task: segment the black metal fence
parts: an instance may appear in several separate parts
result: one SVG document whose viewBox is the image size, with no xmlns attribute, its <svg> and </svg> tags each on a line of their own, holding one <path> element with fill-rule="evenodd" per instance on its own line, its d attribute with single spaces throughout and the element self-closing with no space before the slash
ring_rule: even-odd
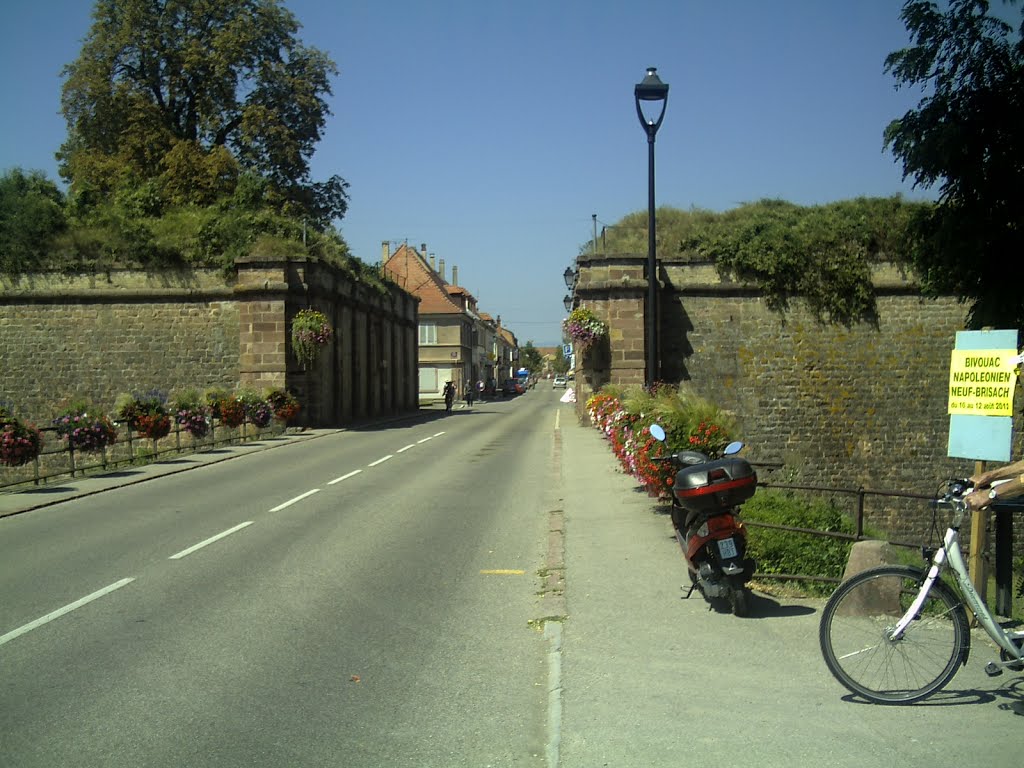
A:
<svg viewBox="0 0 1024 768">
<path fill-rule="evenodd" d="M 64 478 L 108 471 L 120 466 L 151 462 L 164 455 L 193 453 L 212 450 L 220 445 L 237 444 L 284 433 L 284 424 L 275 420 L 265 427 L 258 427 L 247 420 L 237 426 L 227 426 L 213 418 L 206 436 L 197 438 L 173 421 L 169 435 L 157 440 L 147 438 L 125 424 L 119 425 L 115 441 L 97 451 L 75 451 L 54 427 L 40 428 L 43 435 L 43 449 L 33 461 L 20 467 L 0 467 L 0 491 L 16 491 L 27 485 L 39 486 Z"/>
<path fill-rule="evenodd" d="M 854 522 L 855 533 L 827 531 L 768 523 L 745 519 L 744 524 L 749 526 L 788 531 L 793 533 L 851 541 L 881 538 L 876 531 L 866 532 L 868 525 L 868 510 L 873 499 L 885 499 L 896 502 L 892 515 L 915 513 L 920 517 L 920 510 L 937 496 L 900 491 L 793 484 L 761 481 L 758 487 L 826 496 L 833 500 L 846 498 L 849 503 L 840 505 Z M 988 538 L 983 555 L 987 566 L 994 571 L 996 585 L 995 606 L 998 614 L 1008 616 L 1012 614 L 1014 587 L 1013 560 L 1014 556 L 1013 515 L 1024 515 L 1024 503 L 1015 500 L 992 507 L 994 536 Z M 949 521 L 929 517 L 920 538 L 913 542 L 889 538 L 886 533 L 883 540 L 892 546 L 918 550 L 928 543 L 940 544 Z M 806 581 L 839 584 L 839 578 L 802 574 L 773 574 L 758 574 L 760 578 L 788 581 Z"/>
</svg>

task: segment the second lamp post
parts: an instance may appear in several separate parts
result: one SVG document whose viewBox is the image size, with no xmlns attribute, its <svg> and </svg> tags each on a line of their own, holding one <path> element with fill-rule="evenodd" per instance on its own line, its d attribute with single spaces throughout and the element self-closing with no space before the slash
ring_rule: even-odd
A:
<svg viewBox="0 0 1024 768">
<path fill-rule="evenodd" d="M 647 272 L 648 286 L 645 316 L 646 348 L 646 385 L 651 388 L 660 376 L 658 361 L 658 335 L 656 309 L 656 286 L 657 282 L 656 259 L 655 196 L 655 166 L 654 153 L 655 137 L 664 117 L 669 87 L 656 75 L 656 68 L 649 67 L 643 80 L 635 86 L 634 92 L 638 118 L 648 137 L 649 174 L 648 195 L 648 239 Z M 645 115 L 641 102 L 650 102 L 656 110 L 660 104 L 660 111 L 655 118 Z"/>
</svg>

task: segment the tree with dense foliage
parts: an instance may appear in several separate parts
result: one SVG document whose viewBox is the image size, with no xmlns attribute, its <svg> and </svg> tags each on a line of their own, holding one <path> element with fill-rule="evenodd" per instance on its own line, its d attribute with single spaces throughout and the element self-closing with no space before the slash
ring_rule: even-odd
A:
<svg viewBox="0 0 1024 768">
<path fill-rule="evenodd" d="M 527 369 L 534 375 L 539 374 L 543 367 L 543 357 L 540 351 L 534 345 L 532 341 L 527 341 L 524 346 L 519 349 L 519 366 Z"/>
<path fill-rule="evenodd" d="M 953 293 L 970 304 L 971 325 L 1024 328 L 1024 297 L 1015 279 L 1015 263 L 1024 251 L 1024 15 L 1019 30 L 990 13 L 989 3 L 982 0 L 950 0 L 945 12 L 926 0 L 907 0 L 900 15 L 912 37 L 912 46 L 889 54 L 884 66 L 901 85 L 922 88 L 926 94 L 914 109 L 889 124 L 884 133 L 885 143 L 903 163 L 904 175 L 923 187 L 939 186 L 937 205 L 919 211 L 912 224 L 909 256 L 930 293 Z"/>
<path fill-rule="evenodd" d="M 168 206 L 209 205 L 231 196 L 246 174 L 266 181 L 261 201 L 287 217 L 302 218 L 321 230 L 347 211 L 347 183 L 337 175 L 323 183 L 310 180 L 309 161 L 329 114 L 330 79 L 337 67 L 325 53 L 299 43 L 297 19 L 276 0 L 96 0 L 92 25 L 77 60 L 65 68 L 62 103 L 69 134 L 58 155 L 77 213 L 82 214 L 102 202 L 118 201 L 137 215 L 155 216 Z"/>
<path fill-rule="evenodd" d="M 64 197 L 58 186 L 38 171 L 26 172 L 20 169 L 13 169 L 0 176 L 0 272 L 10 274 L 33 270 L 44 262 L 57 237 L 65 230 Z"/>
</svg>

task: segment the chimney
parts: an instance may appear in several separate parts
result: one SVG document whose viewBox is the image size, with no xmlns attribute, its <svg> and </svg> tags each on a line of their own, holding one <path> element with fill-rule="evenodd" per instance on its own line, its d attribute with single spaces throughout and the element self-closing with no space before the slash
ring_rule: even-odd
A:
<svg viewBox="0 0 1024 768">
<path fill-rule="evenodd" d="M 429 259 L 429 264 L 432 271 L 436 272 L 436 269 L 435 258 L 433 254 L 430 254 Z"/>
<path fill-rule="evenodd" d="M 453 264 L 452 273 L 452 284 L 457 286 L 459 285 L 458 280 L 458 267 Z"/>
<path fill-rule="evenodd" d="M 426 260 L 427 254 L 427 247 L 425 243 L 421 243 L 420 249 L 421 257 L 425 260 Z"/>
<path fill-rule="evenodd" d="M 384 240 L 386 241 L 382 241 L 382 251 L 381 249 L 382 257 L 382 264 L 386 262 L 390 258 L 389 241 Z"/>
<path fill-rule="evenodd" d="M 445 279 L 445 263 L 444 259 L 439 259 L 439 265 L 438 272 L 443 282 Z"/>
</svg>

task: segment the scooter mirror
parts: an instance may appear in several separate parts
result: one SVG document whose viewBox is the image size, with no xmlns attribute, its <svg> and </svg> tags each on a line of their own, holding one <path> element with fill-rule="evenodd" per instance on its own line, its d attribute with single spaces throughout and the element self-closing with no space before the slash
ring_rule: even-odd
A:
<svg viewBox="0 0 1024 768">
<path fill-rule="evenodd" d="M 660 425 L 656 424 L 652 424 L 649 429 L 650 433 L 654 438 L 660 442 L 664 441 L 666 437 L 666 434 L 664 430 Z"/>
<path fill-rule="evenodd" d="M 739 441 L 735 441 L 730 443 L 725 447 L 723 451 L 723 455 L 731 455 L 737 453 L 744 447 L 744 443 Z"/>
</svg>

